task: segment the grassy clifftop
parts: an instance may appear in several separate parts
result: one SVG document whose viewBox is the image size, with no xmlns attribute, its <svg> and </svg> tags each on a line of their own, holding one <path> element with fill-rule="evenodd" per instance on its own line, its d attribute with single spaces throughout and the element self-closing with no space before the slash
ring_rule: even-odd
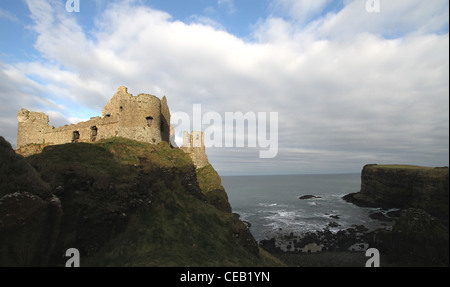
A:
<svg viewBox="0 0 450 287">
<path fill-rule="evenodd" d="M 49 188 L 50 192 L 59 199 L 62 211 L 61 219 L 52 223 L 57 225 L 58 234 L 52 248 L 48 265 L 63 266 L 66 259 L 62 256 L 68 248 L 76 248 L 80 250 L 82 266 L 278 266 L 282 264 L 259 248 L 245 225 L 225 207 L 228 202 L 225 191 L 217 183 L 220 178 L 211 166 L 204 170 L 209 172 L 196 171 L 189 156 L 180 150 L 171 148 L 166 144 L 155 145 L 119 138 L 115 138 L 91 144 L 69 144 L 45 147 L 42 153 L 28 157 L 27 161 L 31 164 Z M 30 252 L 24 248 L 16 253 Z M 220 190 L 218 198 L 212 196 Z M 17 250 L 22 246 L 15 246 Z"/>
</svg>

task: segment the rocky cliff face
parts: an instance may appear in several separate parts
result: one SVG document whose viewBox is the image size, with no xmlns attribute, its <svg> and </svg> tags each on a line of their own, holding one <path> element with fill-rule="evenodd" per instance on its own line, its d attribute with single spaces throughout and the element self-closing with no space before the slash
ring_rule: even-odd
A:
<svg viewBox="0 0 450 287">
<path fill-rule="evenodd" d="M 47 183 L 43 181 L 33 167 L 20 156 L 15 154 L 10 144 L 0 137 L 0 266 L 41 266 L 49 263 L 51 251 L 53 250 L 59 230 L 62 216 L 62 209 L 59 199 L 52 195 L 50 187 Z"/>
<path fill-rule="evenodd" d="M 435 168 L 414 166 L 394 165 L 367 165 L 362 169 L 361 180 L 361 188 L 360 192 L 348 195 L 343 198 L 361 206 L 389 208 L 419 208 L 440 219 L 448 226 L 449 210 L 449 167 Z"/>
<path fill-rule="evenodd" d="M 63 257 L 68 248 L 77 248 L 80 252 L 82 266 L 257 266 L 274 264 L 271 258 L 261 256 L 256 242 L 245 225 L 231 211 L 226 196 L 212 197 L 207 194 L 219 190 L 227 195 L 217 184 L 210 184 L 211 191 L 199 187 L 198 175 L 189 156 L 179 149 L 172 149 L 166 144 L 155 145 L 119 138 L 100 141 L 94 144 L 80 143 L 46 147 L 42 153 L 26 158 L 16 155 L 9 144 L 0 137 L 0 266 L 63 266 L 68 258 Z M 208 186 L 205 181 L 202 187 Z"/>
<path fill-rule="evenodd" d="M 383 254 L 387 256 L 394 266 L 448 266 L 449 262 L 448 246 L 449 242 L 449 233 L 448 229 L 449 219 L 449 171 L 447 167 L 439 168 L 393 165 L 366 165 L 362 171 L 360 192 L 346 195 L 344 199 L 360 206 L 388 208 L 394 207 L 402 209 L 399 217 L 394 224 L 392 231 L 384 230 L 377 230 L 373 232 L 371 246 L 379 249 Z"/>
<path fill-rule="evenodd" d="M 425 211 L 421 209 L 410 208 L 402 211 L 400 218 L 396 222 L 391 234 L 388 246 L 388 251 L 392 261 L 401 263 L 405 266 L 448 266 L 449 262 L 449 236 L 448 229 L 438 220 L 430 215 Z"/>
</svg>

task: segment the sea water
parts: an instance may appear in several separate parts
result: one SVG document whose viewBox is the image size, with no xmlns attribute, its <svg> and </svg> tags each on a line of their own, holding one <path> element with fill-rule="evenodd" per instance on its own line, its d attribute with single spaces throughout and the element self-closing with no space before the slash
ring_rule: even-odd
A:
<svg viewBox="0 0 450 287">
<path fill-rule="evenodd" d="M 297 235 L 306 232 L 312 232 L 328 228 L 334 232 L 348 228 L 354 225 L 363 225 L 370 230 L 383 227 L 390 224 L 369 218 L 370 213 L 380 212 L 375 208 L 362 208 L 343 200 L 341 196 L 360 191 L 360 174 L 337 174 L 335 175 L 283 175 L 261 176 L 222 176 L 222 183 L 226 190 L 234 213 L 238 213 L 242 220 L 251 223 L 250 230 L 257 240 L 269 239 L 281 232 L 287 234 L 293 233 Z M 319 197 L 306 200 L 298 199 L 304 195 L 313 195 Z M 337 223 L 338 227 L 330 227 L 329 223 Z"/>
</svg>

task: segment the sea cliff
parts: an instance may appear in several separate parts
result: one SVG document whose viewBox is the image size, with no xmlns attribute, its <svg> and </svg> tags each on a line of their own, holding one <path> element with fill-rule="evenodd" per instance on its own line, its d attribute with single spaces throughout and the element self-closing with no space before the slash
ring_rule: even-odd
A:
<svg viewBox="0 0 450 287">
<path fill-rule="evenodd" d="M 353 193 L 345 196 L 344 199 L 360 206 L 388 208 L 416 208 L 423 209 L 431 215 L 440 219 L 447 227 L 449 216 L 449 171 L 448 167 L 426 167 L 407 165 L 381 165 L 372 164 L 364 166 L 361 175 L 361 190 L 357 193 Z"/>
<path fill-rule="evenodd" d="M 397 208 L 401 209 L 399 217 L 395 222 L 391 231 L 385 230 L 377 230 L 373 232 L 371 246 L 379 249 L 383 256 L 387 256 L 393 266 L 449 266 L 449 260 L 449 171 L 448 167 L 426 167 L 406 165 L 376 165 L 372 164 L 364 166 L 361 175 L 361 192 L 345 195 L 344 199 L 360 206 L 386 208 Z"/>
</svg>

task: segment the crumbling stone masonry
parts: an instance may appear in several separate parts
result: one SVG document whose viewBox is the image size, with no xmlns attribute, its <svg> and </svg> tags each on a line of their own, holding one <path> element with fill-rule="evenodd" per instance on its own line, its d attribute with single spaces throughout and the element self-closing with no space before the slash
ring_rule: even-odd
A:
<svg viewBox="0 0 450 287">
<path fill-rule="evenodd" d="M 166 142 L 175 146 L 175 133 L 173 128 L 170 124 L 170 112 L 166 97 L 160 98 L 146 94 L 141 94 L 136 97 L 128 93 L 127 87 L 119 87 L 116 93 L 103 108 L 102 116 L 92 118 L 88 121 L 56 128 L 48 124 L 50 118 L 44 113 L 33 112 L 23 109 L 16 114 L 19 124 L 17 132 L 17 147 L 16 152 L 25 156 L 40 152 L 43 146 L 71 143 L 86 142 L 93 142 L 114 137 L 122 137 L 139 141 L 157 144 L 161 142 Z M 182 150 L 189 154 L 196 168 L 201 168 L 209 164 L 205 149 L 203 133 L 195 131 L 191 134 L 184 132 Z"/>
<path fill-rule="evenodd" d="M 110 99 L 103 109 L 101 117 L 94 117 L 88 121 L 56 128 L 49 125 L 49 116 L 43 113 L 34 112 L 23 109 L 17 113 L 18 124 L 17 145 L 16 152 L 27 156 L 39 152 L 43 146 L 83 142 L 93 142 L 114 137 L 122 137 L 139 141 L 157 144 L 161 142 L 165 142 L 174 144 L 175 136 L 174 130 L 170 123 L 170 111 L 165 96 L 161 100 L 154 95 L 142 94 L 135 96 L 129 94 L 126 87 L 119 87 L 116 94 Z M 181 149 L 190 155 L 196 168 L 200 168 L 209 164 L 205 150 L 203 133 L 194 131 L 191 135 L 184 131 L 184 143 Z M 32 144 L 40 146 L 35 148 Z"/>
<path fill-rule="evenodd" d="M 183 135 L 183 144 L 181 148 L 183 151 L 189 154 L 196 168 L 201 168 L 209 164 L 205 149 L 204 140 L 204 133 L 199 131 L 194 131 L 190 134 L 184 130 Z"/>
<path fill-rule="evenodd" d="M 54 145 L 74 142 L 94 142 L 101 139 L 105 139 L 113 137 L 122 137 L 145 142 L 157 144 L 163 141 L 169 143 L 171 130 L 170 123 L 170 113 L 165 96 L 160 100 L 158 97 L 146 94 L 141 94 L 136 97 L 128 93 L 126 87 L 119 87 L 116 94 L 111 98 L 102 111 L 102 116 L 92 118 L 88 121 L 56 128 L 48 124 L 50 118 L 44 113 L 33 112 L 23 109 L 17 114 L 18 122 L 17 149 L 29 144 L 43 144 Z"/>
</svg>

